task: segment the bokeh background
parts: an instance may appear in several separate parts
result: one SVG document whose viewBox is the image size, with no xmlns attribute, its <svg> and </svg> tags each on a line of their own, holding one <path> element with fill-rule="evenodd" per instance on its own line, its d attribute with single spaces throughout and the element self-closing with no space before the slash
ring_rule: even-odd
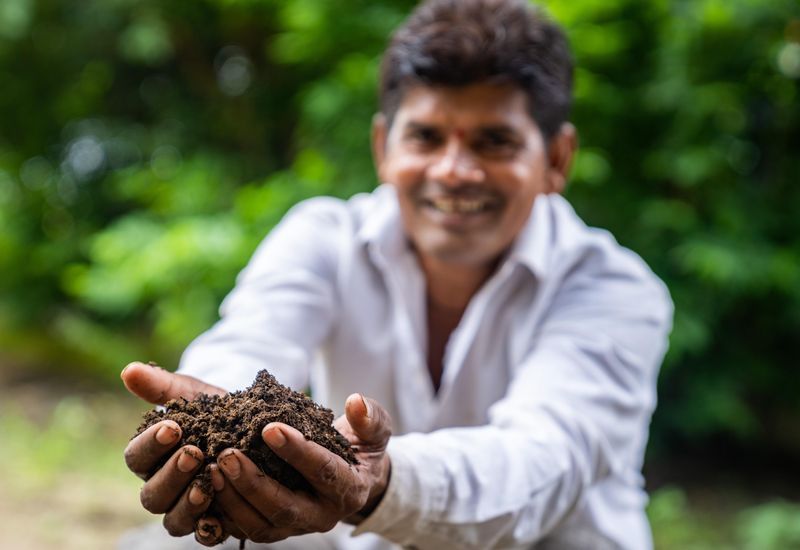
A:
<svg viewBox="0 0 800 550">
<path fill-rule="evenodd" d="M 388 35 L 416 3 L 406 0 L 1 0 L 0 5 L 0 548 L 110 548 L 121 531 L 151 519 L 138 507 L 138 480 L 125 471 L 120 453 L 146 406 L 125 395 L 117 376 L 132 359 L 152 360 L 173 368 L 183 347 L 217 318 L 217 307 L 259 241 L 295 201 L 321 193 L 343 197 L 375 187 L 367 142 L 379 57 Z M 640 253 L 668 284 L 676 304 L 675 328 L 660 380 L 660 404 L 653 423 L 646 468 L 657 548 L 730 548 L 769 549 L 800 548 L 800 370 L 797 357 L 800 316 L 800 6 L 792 0 L 546 0 L 547 10 L 568 29 L 577 63 L 574 120 L 581 134 L 581 148 L 567 195 L 587 222 L 610 229 L 621 243 Z"/>
</svg>

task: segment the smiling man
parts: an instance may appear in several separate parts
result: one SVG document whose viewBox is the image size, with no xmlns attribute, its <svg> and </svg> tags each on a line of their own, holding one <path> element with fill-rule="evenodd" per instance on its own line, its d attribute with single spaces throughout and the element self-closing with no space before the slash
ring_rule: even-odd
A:
<svg viewBox="0 0 800 550">
<path fill-rule="evenodd" d="M 576 146 L 576 130 L 567 120 L 571 98 L 572 65 L 563 32 L 521 0 L 429 0 L 395 33 L 385 55 L 381 75 L 381 110 L 373 122 L 373 153 L 381 185 L 374 192 L 343 201 L 321 197 L 297 205 L 261 245 L 221 308 L 221 320 L 187 349 L 177 375 L 136 362 L 121 375 L 130 391 L 151 402 L 243 388 L 263 367 L 294 388 L 311 387 L 316 399 L 343 413 L 335 424 L 356 447 L 360 465 L 353 468 L 286 425 L 270 424 L 263 431 L 264 442 L 308 479 L 313 490 L 294 493 L 261 474 L 241 451 L 225 450 L 212 468 L 213 495 L 190 483 L 203 458 L 197 447 L 176 448 L 181 427 L 168 422 L 150 428 L 131 442 L 125 453 L 129 468 L 146 479 L 141 498 L 146 509 L 164 515 L 164 529 L 131 533 L 123 548 L 189 548 L 246 538 L 271 548 L 472 548 L 645 549 L 653 546 L 644 512 L 646 500 L 640 471 L 655 397 L 658 368 L 666 348 L 672 307 L 664 287 L 636 255 L 620 247 L 608 233 L 585 226 L 561 195 Z M 163 457 L 170 457 L 156 473 L 150 473 Z"/>
</svg>

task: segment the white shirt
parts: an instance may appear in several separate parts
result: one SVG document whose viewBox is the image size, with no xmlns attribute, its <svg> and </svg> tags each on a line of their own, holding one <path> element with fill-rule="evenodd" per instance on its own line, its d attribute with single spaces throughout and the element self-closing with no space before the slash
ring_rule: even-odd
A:
<svg viewBox="0 0 800 550">
<path fill-rule="evenodd" d="M 419 548 L 532 548 L 606 548 L 643 549 L 652 548 L 641 469 L 651 415 L 656 404 L 656 380 L 671 323 L 672 307 L 666 288 L 636 255 L 618 245 L 607 232 L 587 227 L 560 195 L 537 196 L 531 217 L 498 270 L 473 297 L 446 347 L 440 391 L 435 394 L 426 363 L 425 281 L 402 229 L 394 189 L 385 185 L 346 201 L 320 197 L 298 204 L 263 242 L 221 307 L 222 319 L 187 348 L 179 370 L 232 391 L 250 385 L 257 371 L 267 367 L 280 381 L 299 390 L 310 386 L 315 399 L 341 414 L 346 397 L 355 391 L 377 399 L 393 417 L 395 434 L 390 441 L 392 476 L 382 503 L 353 533 L 379 533 L 342 540 L 341 548 L 392 548 L 386 540 Z"/>
</svg>

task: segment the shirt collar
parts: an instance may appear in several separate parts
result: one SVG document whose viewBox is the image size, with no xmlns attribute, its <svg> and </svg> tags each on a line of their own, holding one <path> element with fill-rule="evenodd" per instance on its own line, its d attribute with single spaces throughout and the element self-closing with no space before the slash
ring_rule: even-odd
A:
<svg viewBox="0 0 800 550">
<path fill-rule="evenodd" d="M 552 251 L 555 245 L 554 216 L 553 205 L 554 195 L 550 194 L 536 196 L 530 216 L 513 244 L 506 261 L 519 264 L 529 269 L 533 275 L 540 279 L 545 277 L 548 273 Z"/>
<path fill-rule="evenodd" d="M 371 206 L 364 223 L 356 236 L 368 249 L 373 254 L 377 252 L 383 259 L 394 258 L 409 253 L 411 249 L 403 228 L 395 188 L 388 184 L 382 184 L 373 193 L 377 200 Z M 553 230 L 554 216 L 552 201 L 554 195 L 539 195 L 535 199 L 531 214 L 511 248 L 506 261 L 524 266 L 538 279 L 546 276 L 555 233 Z"/>
<path fill-rule="evenodd" d="M 369 211 L 365 215 L 365 220 L 357 234 L 357 239 L 364 244 L 373 256 L 377 253 L 382 259 L 395 258 L 410 251 L 410 246 L 404 231 L 400 215 L 398 201 L 394 187 L 388 184 L 382 184 L 372 193 L 376 200 L 368 205 Z"/>
</svg>

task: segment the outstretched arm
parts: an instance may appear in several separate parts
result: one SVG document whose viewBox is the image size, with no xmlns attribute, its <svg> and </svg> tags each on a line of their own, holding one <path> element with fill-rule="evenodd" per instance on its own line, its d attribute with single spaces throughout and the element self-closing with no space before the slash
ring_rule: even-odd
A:
<svg viewBox="0 0 800 550">
<path fill-rule="evenodd" d="M 333 281 L 336 270 L 336 250 L 341 209 L 329 200 L 315 199 L 295 207 L 262 243 L 221 308 L 222 317 L 215 326 L 195 340 L 183 354 L 178 374 L 174 374 L 139 363 L 130 364 L 121 374 L 126 387 L 134 394 L 149 402 L 159 404 L 180 395 L 189 399 L 198 393 L 219 394 L 243 388 L 251 382 L 259 370 L 266 368 L 284 384 L 300 391 L 308 386 L 310 366 L 314 353 L 326 335 L 332 321 L 334 298 Z M 173 457 L 142 488 L 142 501 L 154 513 L 165 513 L 165 526 L 172 535 L 190 534 L 199 515 L 208 508 L 210 498 L 202 500 L 195 490 L 197 505 L 192 506 L 186 487 L 199 469 L 199 465 L 188 472 L 177 471 L 177 457 Z M 130 467 L 143 476 L 172 451 L 180 436 L 179 428 L 173 425 L 178 434 L 169 443 L 157 444 L 152 441 L 159 428 L 144 433 L 133 440 L 126 451 Z M 228 524 L 225 531 L 209 517 L 202 520 L 199 541 L 209 544 L 226 534 L 243 535 Z M 196 448 L 190 448 L 184 462 L 192 456 L 203 462 L 203 457 Z M 210 465 L 212 481 L 223 479 L 216 465 Z"/>
</svg>

